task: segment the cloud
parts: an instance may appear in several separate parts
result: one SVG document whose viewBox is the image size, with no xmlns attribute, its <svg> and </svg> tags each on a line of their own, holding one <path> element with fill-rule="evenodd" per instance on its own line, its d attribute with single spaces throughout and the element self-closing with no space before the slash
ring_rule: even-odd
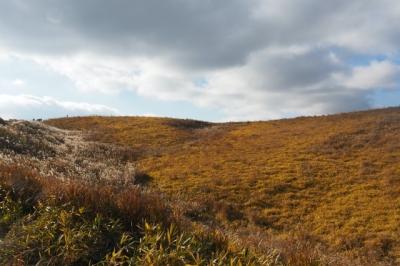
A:
<svg viewBox="0 0 400 266">
<path fill-rule="evenodd" d="M 4 118 L 23 118 L 27 119 L 38 118 L 63 117 L 68 115 L 72 116 L 77 115 L 115 115 L 119 114 L 118 110 L 103 105 L 84 103 L 80 102 L 60 101 L 50 97 L 38 97 L 30 95 L 14 95 L 0 94 L 0 116 Z"/>
<path fill-rule="evenodd" d="M 319 114 L 368 108 L 370 104 L 370 94 L 377 89 L 399 89 L 399 65 L 395 62 L 399 54 L 400 30 L 397 24 L 400 13 L 400 3 L 396 0 L 357 0 L 353 1 L 339 0 L 332 2 L 313 0 L 233 0 L 228 3 L 210 0 L 198 1 L 193 0 L 137 1 L 76 0 L 66 1 L 41 0 L 35 1 L 12 0 L 0 2 L 0 52 L 31 60 L 48 67 L 73 81 L 78 89 L 95 93 L 118 93 L 123 90 L 131 90 L 142 96 L 167 100 L 184 100 L 200 106 L 218 108 L 224 112 L 227 119 L 262 119 L 296 115 Z M 363 65 L 357 67 L 350 62 L 353 57 L 372 58 Z M 376 61 L 377 56 L 384 57 L 383 61 Z"/>
<path fill-rule="evenodd" d="M 399 79 L 400 71 L 400 66 L 388 61 L 384 61 L 380 62 L 376 61 L 372 61 L 369 65 L 356 67 L 352 70 L 352 75 L 345 83 L 347 87 L 353 88 L 368 89 L 379 88 L 386 89 L 395 88 L 399 84 L 400 78 Z"/>
<path fill-rule="evenodd" d="M 334 113 L 334 112 L 349 111 L 368 108 L 369 102 L 366 91 L 346 87 L 347 80 L 353 77 L 352 68 L 340 62 L 331 51 L 324 49 L 301 49 L 290 47 L 286 49 L 267 49 L 254 54 L 250 57 L 246 65 L 214 72 L 207 77 L 207 84 L 203 89 L 205 97 L 198 99 L 199 103 L 218 105 L 228 116 L 230 120 L 276 118 L 300 115 Z M 336 77 L 343 76 L 342 80 Z"/>
<path fill-rule="evenodd" d="M 25 85 L 25 81 L 24 81 L 20 79 L 16 79 L 12 81 L 12 84 L 17 87 L 23 86 Z"/>
</svg>

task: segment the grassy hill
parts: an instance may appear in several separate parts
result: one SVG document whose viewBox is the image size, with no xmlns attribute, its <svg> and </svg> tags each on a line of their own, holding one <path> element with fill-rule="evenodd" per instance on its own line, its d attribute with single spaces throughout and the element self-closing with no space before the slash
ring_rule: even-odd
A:
<svg viewBox="0 0 400 266">
<path fill-rule="evenodd" d="M 255 232 L 286 238 L 297 232 L 305 232 L 319 243 L 327 245 L 329 250 L 355 257 L 361 254 L 383 260 L 391 258 L 400 262 L 400 108 L 389 108 L 380 110 L 316 117 L 308 117 L 262 122 L 224 123 L 209 123 L 197 121 L 146 117 L 80 117 L 49 120 L 47 124 L 64 129 L 85 131 L 87 140 L 129 147 L 135 149 L 135 163 L 150 177 L 148 186 L 159 190 L 182 204 L 185 211 L 185 215 L 195 222 L 226 228 L 247 236 Z"/>
<path fill-rule="evenodd" d="M 265 252 L 258 252 L 249 245 L 241 245 L 216 228 L 192 224 L 179 210 L 179 206 L 159 191 L 148 189 L 145 184 L 150 178 L 135 165 L 137 155 L 134 149 L 83 140 L 81 132 L 60 130 L 37 122 L 0 120 L 0 265 L 164 265 L 280 265 L 285 260 L 274 248 L 265 249 Z"/>
<path fill-rule="evenodd" d="M 400 263 L 400 146 L 398 142 L 400 129 L 400 108 L 386 109 L 319 117 L 309 117 L 263 122 L 219 123 L 163 118 L 125 117 L 79 117 L 37 122 L 0 120 L 0 264 L 9 265 L 254 265 L 395 265 Z"/>
</svg>

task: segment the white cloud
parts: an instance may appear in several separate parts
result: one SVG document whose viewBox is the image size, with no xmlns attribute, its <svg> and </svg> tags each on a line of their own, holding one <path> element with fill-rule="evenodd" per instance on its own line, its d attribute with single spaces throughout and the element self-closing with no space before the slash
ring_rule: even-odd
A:
<svg viewBox="0 0 400 266">
<path fill-rule="evenodd" d="M 154 58 L 132 57 L 124 59 L 83 53 L 68 57 L 30 57 L 37 62 L 47 66 L 72 80 L 81 90 L 106 93 L 116 93 L 123 89 L 129 89 L 143 96 L 165 100 L 184 100 L 203 107 L 216 107 L 224 112 L 227 120 L 235 120 L 278 118 L 298 115 L 321 114 L 364 109 L 369 107 L 368 92 L 376 88 L 392 88 L 398 84 L 397 76 L 399 67 L 390 61 L 374 62 L 367 66 L 354 67 L 344 64 L 342 59 L 328 48 L 318 48 L 302 46 L 290 46 L 288 47 L 272 47 L 253 53 L 244 64 L 227 68 L 199 71 L 191 69 L 183 69 L 163 58 Z M 205 82 L 200 86 L 196 84 L 195 79 L 201 79 Z"/>
<path fill-rule="evenodd" d="M 119 114 L 118 110 L 102 105 L 78 102 L 62 101 L 49 97 L 40 97 L 29 95 L 16 95 L 0 94 L 0 116 L 11 118 L 24 118 L 28 119 L 35 118 L 39 118 L 60 117 L 70 115 L 115 115 Z"/>
<path fill-rule="evenodd" d="M 25 85 L 25 81 L 20 79 L 16 79 L 12 81 L 12 84 L 17 87 L 23 86 Z"/>
<path fill-rule="evenodd" d="M 39 64 L 46 66 L 50 69 L 59 73 L 73 81 L 78 88 L 84 91 L 91 91 L 109 94 L 110 93 L 114 93 L 127 88 L 131 88 L 134 84 L 135 76 L 139 70 L 136 63 L 126 59 L 125 60 L 117 58 L 98 55 L 94 55 L 89 53 L 81 53 L 73 56 L 60 56 L 56 57 L 35 55 L 19 54 L 18 57 L 23 58 L 28 58 Z"/>
<path fill-rule="evenodd" d="M 370 89 L 377 88 L 386 89 L 395 88 L 399 83 L 400 68 L 399 66 L 388 61 L 384 61 L 380 62 L 376 61 L 372 61 L 369 65 L 365 66 L 360 66 L 353 68 L 352 73 L 350 78 L 344 82 L 346 86 L 351 88 Z"/>
</svg>

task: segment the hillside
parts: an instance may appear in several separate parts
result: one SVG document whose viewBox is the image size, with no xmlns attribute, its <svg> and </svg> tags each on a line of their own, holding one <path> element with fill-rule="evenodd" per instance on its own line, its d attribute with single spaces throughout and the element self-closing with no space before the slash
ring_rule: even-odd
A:
<svg viewBox="0 0 400 266">
<path fill-rule="evenodd" d="M 400 108 L 389 108 L 380 110 L 316 117 L 310 117 L 262 122 L 224 123 L 208 123 L 196 121 L 161 118 L 126 117 L 83 117 L 48 120 L 47 124 L 69 130 L 83 130 L 87 140 L 113 144 L 135 149 L 135 163 L 150 177 L 148 185 L 184 202 L 192 202 L 197 205 L 186 214 L 194 221 L 238 230 L 245 235 L 256 230 L 284 237 L 299 231 L 307 232 L 319 242 L 327 244 L 331 250 L 352 256 L 367 254 L 382 260 L 390 258 L 400 259 Z"/>
<path fill-rule="evenodd" d="M 145 185 L 149 179 L 148 175 L 138 169 L 135 163 L 136 155 L 133 149 L 95 142 L 85 141 L 81 132 L 61 130 L 36 122 L 0 120 L 0 265 L 181 265 L 271 265 L 281 264 L 284 260 L 275 249 L 271 248 L 257 254 L 254 248 L 241 247 L 221 232 L 211 227 L 197 227 L 179 213 L 179 206 L 157 191 L 148 189 Z"/>
<path fill-rule="evenodd" d="M 219 123 L 163 118 L 125 117 L 82 117 L 58 119 L 41 122 L 0 120 L 0 264 L 17 265 L 230 265 L 394 265 L 400 263 L 400 167 L 399 156 L 400 108 L 386 109 L 319 117 L 309 117 L 263 122 Z"/>
</svg>

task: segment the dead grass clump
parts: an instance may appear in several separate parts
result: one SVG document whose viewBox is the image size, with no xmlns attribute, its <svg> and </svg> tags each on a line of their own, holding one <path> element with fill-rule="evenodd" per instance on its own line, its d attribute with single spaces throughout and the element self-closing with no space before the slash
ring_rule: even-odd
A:
<svg viewBox="0 0 400 266">
<path fill-rule="evenodd" d="M 222 214 L 223 219 L 228 221 L 231 222 L 241 220 L 245 219 L 244 218 L 244 213 L 241 211 L 239 206 L 231 204 L 224 204 L 218 209 L 220 209 L 220 213 Z"/>
<path fill-rule="evenodd" d="M 35 205 L 37 201 L 40 197 L 42 192 L 42 185 L 39 177 L 33 170 L 13 164 L 9 165 L 0 164 L 0 185 L 4 188 L 11 192 L 11 197 L 14 199 L 19 199 L 23 205 L 24 209 L 28 209 Z"/>
<path fill-rule="evenodd" d="M 367 241 L 366 240 L 365 246 L 367 250 L 367 253 L 370 254 L 370 257 L 380 258 L 382 260 L 386 260 L 384 259 L 390 258 L 394 259 L 391 255 L 391 251 L 393 247 L 397 244 L 396 241 L 398 241 L 389 236 L 381 236 L 376 239 Z"/>
<path fill-rule="evenodd" d="M 212 123 L 208 122 L 201 121 L 188 119 L 176 119 L 172 120 L 169 120 L 165 123 L 169 126 L 174 127 L 180 129 L 188 130 L 199 129 L 208 127 L 212 125 Z"/>
<path fill-rule="evenodd" d="M 107 160 L 111 160 L 115 162 L 124 163 L 136 161 L 139 158 L 140 154 L 137 149 L 133 149 L 129 147 L 125 147 L 114 145 L 105 144 L 99 143 L 90 143 L 89 145 L 80 151 L 80 156 L 91 159 L 101 161 Z"/>
<path fill-rule="evenodd" d="M 188 203 L 181 202 L 185 200 L 181 199 L 177 204 L 181 206 L 183 210 L 182 215 L 190 220 L 190 221 L 199 222 L 210 225 L 217 225 L 228 224 L 232 226 L 235 224 L 238 226 L 242 225 L 243 220 L 246 220 L 245 215 L 238 205 L 229 203 L 222 201 L 217 201 L 213 199 L 204 199 L 193 202 Z"/>
<path fill-rule="evenodd" d="M 27 206 L 34 206 L 40 200 L 45 200 L 56 206 L 68 203 L 78 207 L 83 207 L 96 213 L 100 213 L 109 216 L 115 216 L 120 217 L 128 224 L 135 224 L 143 220 L 169 223 L 170 210 L 162 198 L 155 193 L 144 191 L 140 187 L 132 185 L 123 187 L 106 184 L 96 184 L 85 182 L 81 180 L 72 180 L 62 181 L 58 179 L 49 177 L 45 178 L 40 176 L 33 171 L 17 165 L 0 165 L 0 184 L 11 191 L 14 198 L 22 199 L 22 202 Z"/>
<path fill-rule="evenodd" d="M 134 183 L 135 185 L 146 186 L 154 179 L 149 175 L 143 171 L 139 170 L 136 170 L 134 173 Z"/>
<path fill-rule="evenodd" d="M 145 192 L 136 186 L 127 187 L 123 189 L 114 187 L 110 185 L 103 185 L 99 186 L 93 185 L 89 187 L 88 184 L 84 184 L 76 181 L 66 183 L 51 185 L 44 191 L 48 194 L 52 196 L 55 204 L 58 205 L 69 202 L 75 205 L 84 207 L 96 213 L 100 213 L 107 216 L 111 216 L 120 217 L 127 224 L 136 224 L 144 220 L 152 222 L 162 222 L 166 224 L 169 222 L 169 216 L 170 212 L 164 201 L 157 195 L 149 192 Z"/>
<path fill-rule="evenodd" d="M 44 158 L 51 157 L 55 155 L 55 150 L 49 145 L 41 138 L 35 138 L 28 134 L 24 134 L 19 131 L 16 132 L 9 128 L 2 127 L 0 130 L 0 151 L 6 151 L 18 154 L 29 155 L 40 158 Z"/>
</svg>

